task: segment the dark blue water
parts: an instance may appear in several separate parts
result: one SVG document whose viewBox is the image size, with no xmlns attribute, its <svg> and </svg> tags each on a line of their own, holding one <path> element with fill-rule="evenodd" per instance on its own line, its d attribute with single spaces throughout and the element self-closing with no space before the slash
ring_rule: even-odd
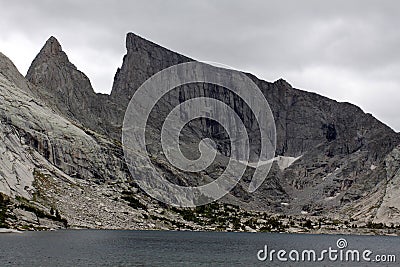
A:
<svg viewBox="0 0 400 267">
<path fill-rule="evenodd" d="M 338 238 L 345 238 L 347 242 L 347 249 L 356 249 L 362 251 L 366 249 L 373 251 L 369 258 L 374 261 L 376 255 L 395 255 L 398 262 L 400 262 L 400 238 L 394 237 L 350 236 L 258 233 L 225 233 L 191 232 L 143 231 L 68 230 L 52 232 L 28 232 L 21 234 L 0 234 L 0 266 L 294 266 L 398 266 L 398 263 L 388 263 L 366 262 L 361 259 L 358 263 L 341 260 L 331 261 L 326 256 L 322 262 L 301 261 L 301 255 L 299 262 L 292 261 L 280 262 L 273 253 L 273 260 L 260 261 L 257 257 L 257 252 L 268 245 L 268 253 L 273 249 L 277 251 L 282 250 L 287 251 L 286 258 L 291 250 L 315 250 L 320 257 L 319 251 L 330 248 L 338 250 L 337 243 Z M 291 255 L 295 258 L 295 254 Z"/>
</svg>

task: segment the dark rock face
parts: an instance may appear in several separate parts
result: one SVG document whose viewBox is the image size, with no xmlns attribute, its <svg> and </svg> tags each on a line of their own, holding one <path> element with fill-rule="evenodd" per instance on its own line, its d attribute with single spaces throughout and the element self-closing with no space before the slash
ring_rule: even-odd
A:
<svg viewBox="0 0 400 267">
<path fill-rule="evenodd" d="M 297 156 L 303 154 L 312 148 L 326 141 L 330 142 L 338 138 L 342 139 L 347 138 L 350 143 L 354 143 L 353 139 L 367 139 L 379 132 L 385 135 L 396 136 L 392 130 L 355 106 L 347 103 L 340 103 L 315 94 L 295 89 L 288 83 L 282 79 L 272 83 L 260 80 L 250 74 L 248 74 L 261 89 L 269 103 L 273 112 L 277 129 L 278 146 L 277 147 L 277 155 Z M 179 63 L 191 61 L 191 59 L 173 52 L 130 33 L 127 36 L 127 53 L 124 57 L 122 67 L 117 71 L 111 95 L 112 101 L 125 107 L 136 90 L 143 82 L 157 72 L 163 69 Z M 217 92 L 208 86 L 203 86 L 197 93 L 194 87 L 185 89 L 180 103 L 185 99 L 199 95 L 208 95 L 215 93 L 217 97 L 229 99 L 228 93 L 221 90 Z M 251 117 L 246 110 L 237 110 L 245 119 Z M 171 97 L 165 101 L 173 102 L 176 98 Z M 358 146 L 358 144 L 349 144 L 349 146 Z M 357 148 L 348 148 L 352 150 Z"/>
<path fill-rule="evenodd" d="M 132 33 L 128 33 L 126 40 L 127 53 L 124 57 L 122 67 L 118 69 L 114 79 L 113 89 L 112 87 L 111 97 L 113 101 L 120 104 L 125 107 L 127 106 L 136 89 L 138 89 L 142 83 L 156 73 L 168 67 L 181 63 L 192 61 L 191 59 L 164 48 L 158 45 L 144 39 Z"/>
<path fill-rule="evenodd" d="M 251 209 L 269 209 L 290 213 L 297 213 L 306 207 L 306 212 L 323 212 L 332 208 L 337 208 L 356 201 L 380 182 L 372 167 L 382 165 L 385 157 L 399 142 L 399 135 L 369 114 L 365 114 L 360 108 L 348 103 L 340 103 L 322 96 L 296 89 L 282 79 L 272 83 L 260 80 L 250 74 L 247 74 L 259 87 L 269 103 L 275 119 L 277 138 L 276 156 L 302 157 L 288 168 L 278 168 L 276 164 L 262 187 L 252 195 L 238 187 L 233 190 L 232 195 L 227 197 L 229 201 L 238 202 Z M 133 34 L 129 33 L 126 41 L 127 53 L 124 57 L 122 66 L 115 75 L 111 96 L 95 94 L 87 77 L 70 62 L 55 38 L 50 38 L 32 64 L 27 75 L 28 80 L 39 87 L 41 95 L 48 105 L 55 106 L 60 113 L 78 122 L 94 131 L 119 140 L 125 110 L 132 96 L 142 83 L 154 74 L 161 70 L 176 64 L 192 61 L 192 59 L 176 53 Z M 254 118 L 249 109 L 229 92 L 219 87 L 201 84 L 182 87 L 164 98 L 150 125 L 152 136 L 159 135 L 161 122 L 171 108 L 187 99 L 199 96 L 211 96 L 233 105 L 248 129 L 256 129 Z M 184 147 L 190 152 L 197 145 L 196 140 L 210 136 L 216 139 L 217 144 L 222 154 L 229 156 L 229 147 L 224 143 L 225 135 L 217 136 L 221 131 L 220 127 L 205 120 L 199 120 L 183 133 Z M 196 184 L 197 176 L 187 174 L 182 176 L 189 181 L 176 181 L 183 184 Z M 257 153 L 257 133 L 252 133 L 253 148 Z M 154 146 L 150 150 L 159 157 L 159 146 Z M 210 169 L 207 178 L 212 178 L 215 169 Z M 290 205 L 281 206 L 280 202 L 288 202 Z"/>
</svg>

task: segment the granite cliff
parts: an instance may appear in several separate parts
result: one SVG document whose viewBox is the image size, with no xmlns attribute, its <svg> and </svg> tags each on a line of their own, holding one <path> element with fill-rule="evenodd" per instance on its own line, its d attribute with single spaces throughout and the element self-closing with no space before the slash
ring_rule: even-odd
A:
<svg viewBox="0 0 400 267">
<path fill-rule="evenodd" d="M 23 220 L 42 225 L 44 220 L 57 224 L 67 221 L 70 226 L 81 227 L 126 228 L 134 229 L 149 228 L 171 229 L 180 223 L 199 223 L 184 217 L 181 213 L 151 199 L 137 187 L 125 165 L 120 139 L 124 114 L 130 99 L 142 83 L 157 72 L 173 65 L 193 60 L 144 39 L 130 32 L 126 40 L 127 53 L 124 57 L 121 68 L 117 70 L 111 95 L 96 94 L 87 77 L 72 64 L 56 39 L 51 37 L 33 61 L 25 79 L 6 56 L 0 56 L 0 110 L 1 164 L 0 173 L 1 193 L 17 200 L 9 210 L 17 219 L 11 220 L 10 224 L 19 224 Z M 249 165 L 244 178 L 221 202 L 251 213 L 267 212 L 284 216 L 326 218 L 347 218 L 362 223 L 368 222 L 400 224 L 400 215 L 396 203 L 399 135 L 371 115 L 349 103 L 341 103 L 316 94 L 296 89 L 283 79 L 270 83 L 246 73 L 258 86 L 268 101 L 275 119 L 277 137 L 276 160 L 264 184 L 254 193 L 250 194 L 244 189 L 253 170 Z M 214 179 L 229 156 L 230 148 L 221 127 L 205 119 L 199 119 L 184 130 L 182 149 L 189 154 L 197 154 L 198 141 L 205 137 L 213 137 L 220 153 L 217 163 L 200 174 L 186 173 L 171 167 L 160 152 L 159 137 L 161 124 L 172 107 L 188 99 L 200 96 L 211 96 L 232 105 L 250 132 L 252 156 L 256 157 L 259 150 L 259 136 L 254 116 L 249 108 L 231 92 L 221 87 L 205 84 L 190 84 L 178 88 L 163 98 L 149 121 L 149 149 L 153 157 L 153 162 L 168 179 L 180 184 L 197 185 Z M 29 219 L 28 212 L 33 209 L 41 210 L 44 214 Z M 59 216 L 52 215 L 56 209 Z"/>
</svg>

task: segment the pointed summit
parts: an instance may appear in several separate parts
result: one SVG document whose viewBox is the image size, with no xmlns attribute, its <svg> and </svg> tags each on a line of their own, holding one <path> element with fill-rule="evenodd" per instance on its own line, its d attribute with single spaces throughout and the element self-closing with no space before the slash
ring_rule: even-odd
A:
<svg viewBox="0 0 400 267">
<path fill-rule="evenodd" d="M 43 47 L 41 52 L 42 52 L 49 55 L 56 55 L 62 52 L 62 48 L 58 40 L 53 36 L 51 36 L 46 42 L 44 46 Z"/>
<path fill-rule="evenodd" d="M 96 110 L 101 106 L 97 101 L 99 99 L 95 93 L 87 76 L 76 68 L 69 60 L 67 54 L 63 51 L 61 46 L 57 39 L 53 36 L 48 39 L 43 47 L 32 63 L 27 73 L 26 78 L 40 90 L 41 95 L 44 95 L 46 99 L 51 99 L 51 104 L 63 114 L 72 119 L 80 122 L 87 127 L 101 131 L 97 125 L 100 125 Z"/>
<path fill-rule="evenodd" d="M 59 64 L 66 64 L 76 69 L 76 67 L 71 63 L 70 62 L 67 55 L 66 54 L 62 49 L 62 47 L 58 40 L 53 36 L 51 36 L 45 43 L 39 53 L 34 60 L 34 62 L 39 63 L 53 61 Z"/>
<path fill-rule="evenodd" d="M 92 91 L 90 83 L 86 76 L 82 73 L 79 72 L 75 66 L 70 62 L 66 53 L 62 49 L 61 45 L 57 39 L 52 35 L 46 42 L 38 54 L 33 61 L 27 73 L 26 78 L 31 82 L 36 85 L 44 85 L 49 89 L 63 89 L 58 87 L 62 84 L 55 84 L 52 76 L 58 74 L 62 73 L 66 74 L 62 77 L 58 77 L 58 78 L 70 80 L 72 77 L 71 72 L 78 72 L 80 73 L 79 78 L 86 81 L 85 90 Z M 75 87 L 70 82 L 69 87 Z M 56 70 L 61 72 L 54 72 L 52 72 Z M 51 71 L 43 71 L 48 69 Z"/>
</svg>

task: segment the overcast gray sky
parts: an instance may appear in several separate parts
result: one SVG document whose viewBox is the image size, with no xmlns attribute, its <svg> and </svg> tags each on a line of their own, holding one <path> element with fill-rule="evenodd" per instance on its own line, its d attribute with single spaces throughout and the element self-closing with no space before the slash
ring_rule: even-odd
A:
<svg viewBox="0 0 400 267">
<path fill-rule="evenodd" d="M 199 60 L 219 62 L 256 75 L 261 78 L 272 82 L 282 77 L 297 88 L 319 93 L 339 101 L 346 101 L 359 105 L 365 112 L 369 112 L 396 130 L 400 132 L 400 119 L 398 115 L 400 98 L 400 1 L 375 0 L 345 1 L 295 0 L 291 1 L 247 0 L 238 1 L 230 0 L 165 0 L 121 1 L 74 0 L 60 1 L 44 0 L 10 1 L 0 0 L 0 51 L 12 59 L 21 72 L 25 74 L 31 62 L 49 36 L 53 35 L 59 40 L 73 63 L 90 78 L 96 92 L 110 93 L 115 70 L 121 65 L 125 49 L 125 34 L 130 31 L 170 49 Z"/>
</svg>

